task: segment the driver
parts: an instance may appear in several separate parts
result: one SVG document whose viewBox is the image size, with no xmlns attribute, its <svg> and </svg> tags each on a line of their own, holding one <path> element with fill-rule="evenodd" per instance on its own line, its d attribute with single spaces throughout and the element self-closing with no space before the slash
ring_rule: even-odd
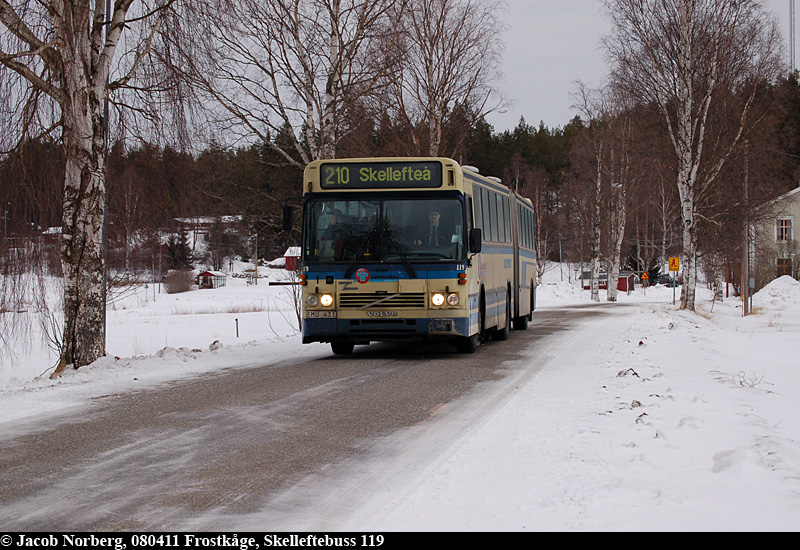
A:
<svg viewBox="0 0 800 550">
<path fill-rule="evenodd" d="M 441 213 L 435 210 L 431 210 L 428 215 L 428 223 L 427 228 L 423 230 L 414 242 L 415 245 L 437 246 L 449 243 L 450 239 L 448 235 L 445 235 L 444 228 L 440 225 Z"/>
</svg>

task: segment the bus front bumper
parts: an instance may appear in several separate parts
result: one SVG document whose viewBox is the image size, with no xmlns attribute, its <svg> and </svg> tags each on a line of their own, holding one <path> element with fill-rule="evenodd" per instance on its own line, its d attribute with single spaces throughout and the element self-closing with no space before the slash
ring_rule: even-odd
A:
<svg viewBox="0 0 800 550">
<path fill-rule="evenodd" d="M 405 319 L 303 319 L 302 340 L 304 344 L 316 342 L 328 342 L 346 340 L 365 342 L 369 341 L 446 340 L 470 335 L 469 318 L 409 318 Z"/>
</svg>

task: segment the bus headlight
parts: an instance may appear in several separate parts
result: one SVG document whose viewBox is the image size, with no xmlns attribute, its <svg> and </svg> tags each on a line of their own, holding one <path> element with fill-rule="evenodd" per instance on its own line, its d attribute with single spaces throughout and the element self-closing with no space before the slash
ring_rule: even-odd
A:
<svg viewBox="0 0 800 550">
<path fill-rule="evenodd" d="M 450 293 L 447 297 L 447 301 L 448 305 L 453 306 L 457 306 L 459 302 L 459 295 L 456 293 Z"/>
<path fill-rule="evenodd" d="M 319 303 L 319 299 L 317 295 L 315 294 L 311 294 L 307 296 L 306 301 L 307 305 L 311 307 L 316 307 Z"/>
<path fill-rule="evenodd" d="M 439 307 L 443 305 L 445 301 L 445 298 L 443 294 L 439 293 L 436 293 L 432 295 L 431 300 L 432 305 L 436 307 Z"/>
<path fill-rule="evenodd" d="M 321 296 L 320 301 L 321 305 L 325 307 L 330 307 L 333 303 L 333 296 L 329 294 L 325 294 Z"/>
</svg>

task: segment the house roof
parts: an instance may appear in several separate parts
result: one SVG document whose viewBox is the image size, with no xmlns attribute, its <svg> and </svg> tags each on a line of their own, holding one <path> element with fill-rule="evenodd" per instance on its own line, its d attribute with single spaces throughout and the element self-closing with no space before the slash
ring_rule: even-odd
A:
<svg viewBox="0 0 800 550">
<path fill-rule="evenodd" d="M 209 217 L 205 216 L 182 218 L 173 218 L 180 223 L 190 225 L 211 225 L 218 221 L 220 222 L 229 224 L 238 222 L 242 220 L 242 215 L 234 215 L 232 216 Z"/>
<path fill-rule="evenodd" d="M 781 201 L 794 195 L 800 192 L 800 186 L 799 186 L 765 203 L 765 206 Z"/>
<path fill-rule="evenodd" d="M 199 276 L 208 276 L 223 277 L 227 277 L 227 274 L 217 271 L 208 270 L 200 273 Z"/>
</svg>

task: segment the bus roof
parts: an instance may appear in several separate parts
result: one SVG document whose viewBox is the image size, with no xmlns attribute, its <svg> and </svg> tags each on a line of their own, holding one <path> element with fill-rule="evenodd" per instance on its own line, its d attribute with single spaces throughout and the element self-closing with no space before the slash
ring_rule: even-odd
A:
<svg viewBox="0 0 800 550">
<path fill-rule="evenodd" d="M 313 161 L 307 165 L 304 171 L 303 193 L 339 191 L 345 192 L 371 190 L 420 190 L 424 191 L 447 190 L 469 191 L 474 180 L 500 191 L 510 192 L 498 178 L 483 176 L 476 169 L 469 166 L 461 166 L 457 161 L 447 157 L 374 157 L 366 158 L 322 159 Z M 357 167 L 354 173 L 353 166 Z"/>
</svg>

